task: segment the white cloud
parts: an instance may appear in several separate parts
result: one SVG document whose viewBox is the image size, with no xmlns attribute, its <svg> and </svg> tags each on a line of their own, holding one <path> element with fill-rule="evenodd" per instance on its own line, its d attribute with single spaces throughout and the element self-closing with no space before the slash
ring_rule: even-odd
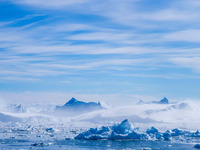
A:
<svg viewBox="0 0 200 150">
<path fill-rule="evenodd" d="M 148 21 L 167 21 L 165 22 L 171 21 L 175 22 L 182 21 L 184 22 L 191 21 L 195 22 L 200 17 L 197 7 L 199 3 L 197 0 L 187 1 L 186 0 L 169 2 L 169 5 L 166 5 L 166 7 L 161 7 L 160 9 L 152 10 L 138 9 L 138 3 L 145 5 L 145 1 L 135 0 L 126 0 L 122 1 L 118 0 L 104 0 L 100 1 L 94 0 L 55 0 L 36 0 L 32 1 L 28 0 L 11 0 L 12 2 L 24 5 L 32 6 L 37 8 L 50 9 L 54 9 L 64 11 L 69 11 L 82 14 L 92 14 L 109 18 L 110 21 L 125 25 L 141 27 L 152 27 L 156 28 L 160 27 L 154 22 L 145 22 Z M 165 26 L 165 24 L 162 25 Z"/>
<path fill-rule="evenodd" d="M 199 66 L 200 62 L 200 57 L 188 57 L 190 58 L 184 57 L 186 58 L 172 58 L 172 59 L 171 61 L 175 64 L 180 66 L 183 67 L 189 68 L 196 72 L 200 73 L 200 64 Z"/>
<path fill-rule="evenodd" d="M 180 60 L 175 61 L 176 57 L 180 57 L 199 55 L 200 53 L 198 49 L 178 48 L 167 48 L 162 44 L 169 41 L 178 41 L 199 42 L 200 31 L 197 29 L 173 29 L 173 32 L 169 31 L 154 33 L 143 32 L 143 29 L 160 29 L 170 25 L 176 25 L 175 22 L 184 21 L 194 21 L 199 17 L 197 12 L 191 14 L 192 5 L 187 9 L 181 10 L 186 6 L 185 2 L 179 5 L 175 2 L 168 8 L 158 9 L 155 11 L 138 10 L 135 1 L 128 0 L 124 1 L 117 0 L 99 1 L 87 1 L 79 0 L 71 1 L 57 0 L 59 1 L 50 0 L 38 1 L 19 0 L 12 2 L 37 7 L 37 8 L 54 9 L 61 11 L 65 10 L 82 14 L 86 14 L 99 15 L 105 17 L 108 21 L 104 20 L 106 25 L 92 23 L 63 21 L 62 23 L 51 20 L 35 26 L 28 25 L 17 27 L 7 27 L 13 23 L 33 17 L 34 15 L 21 18 L 1 24 L 0 35 L 0 48 L 4 49 L 3 55 L 0 54 L 2 67 L 0 67 L 1 71 L 0 75 L 9 75 L 8 79 L 18 79 L 23 76 L 36 77 L 75 74 L 81 73 L 78 71 L 100 69 L 105 70 L 109 68 L 117 70 L 123 70 L 135 65 L 138 69 L 143 66 L 147 66 L 151 68 L 157 68 L 162 67 L 172 67 L 172 64 L 168 66 L 165 64 L 173 62 L 175 64 L 173 67 L 179 67 Z M 72 61 L 59 57 L 62 56 L 70 56 L 72 55 L 80 55 Z M 100 41 L 100 44 L 86 44 L 87 41 L 91 42 Z M 75 31 L 87 31 L 79 34 L 70 34 Z M 147 75 L 143 74 L 143 76 L 162 77 L 162 75 Z M 158 24 L 157 21 L 166 21 L 167 23 Z M 84 58 L 85 55 L 90 55 L 87 61 Z M 73 41 L 81 43 L 75 45 Z M 94 60 L 92 55 L 98 56 Z M 117 25 L 129 25 L 124 27 Z M 173 20 L 173 24 L 169 23 Z M 153 46 L 155 45 L 162 45 L 160 46 Z M 107 57 L 100 56 L 107 55 Z M 187 65 L 182 65 L 186 67 Z"/>
<path fill-rule="evenodd" d="M 170 9 L 159 10 L 159 11 L 148 14 L 145 14 L 141 15 L 142 19 L 152 20 L 159 21 L 188 21 L 193 20 L 199 17 L 199 14 L 188 14 L 187 10 L 186 12 L 182 10 L 180 10 L 169 8 Z"/>
<path fill-rule="evenodd" d="M 68 81 L 64 80 L 66 81 L 61 81 L 61 83 L 63 83 L 68 84 L 72 82 L 70 81 Z"/>
<path fill-rule="evenodd" d="M 176 41 L 191 42 L 200 42 L 200 30 L 198 29 L 193 29 L 189 30 L 179 31 L 171 33 L 164 35 L 164 40 L 171 41 Z"/>
<path fill-rule="evenodd" d="M 76 40 L 82 40 L 86 41 L 84 40 L 88 41 L 87 40 L 91 41 L 96 40 L 104 41 L 108 41 L 112 42 L 112 41 L 120 43 L 127 40 L 131 39 L 133 36 L 132 34 L 118 33 L 120 32 L 116 33 L 100 32 L 96 32 L 94 33 L 90 33 L 82 34 L 74 35 L 67 37 L 67 39 Z"/>
<path fill-rule="evenodd" d="M 0 81 L 1 83 L 7 81 L 5 80 L 16 81 L 26 81 L 31 82 L 29 81 L 33 82 L 38 81 L 40 80 L 36 78 L 26 77 L 19 77 L 15 76 L 11 77 L 12 76 L 5 76 L 7 77 L 4 76 L 2 77 L 0 77 Z"/>
<path fill-rule="evenodd" d="M 72 0 L 74 1 L 70 0 L 55 0 L 57 1 L 53 0 L 36 0 L 32 1 L 28 0 L 12 0 L 14 3 L 25 4 L 38 7 L 50 8 L 53 9 L 62 8 L 66 6 L 81 4 L 87 3 L 89 1 L 87 0 Z"/>
<path fill-rule="evenodd" d="M 142 74 L 127 74 L 123 76 L 127 76 L 137 77 L 146 78 L 153 78 L 160 79 L 158 78 L 163 79 L 174 79 L 172 80 L 177 79 L 200 79 L 200 78 L 198 75 L 194 76 L 196 75 L 190 75 L 179 73 L 169 73 L 161 74 L 163 73 L 157 74 L 146 74 L 140 73 Z"/>
</svg>

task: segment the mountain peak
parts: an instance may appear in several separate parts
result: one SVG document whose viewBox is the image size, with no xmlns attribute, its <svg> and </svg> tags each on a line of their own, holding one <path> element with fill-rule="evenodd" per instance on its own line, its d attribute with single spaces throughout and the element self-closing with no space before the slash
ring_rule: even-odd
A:
<svg viewBox="0 0 200 150">
<path fill-rule="evenodd" d="M 161 99 L 159 103 L 162 104 L 169 104 L 169 102 L 167 98 L 165 96 L 162 100 Z"/>
<path fill-rule="evenodd" d="M 55 110 L 58 111 L 68 111 L 70 115 L 77 115 L 81 113 L 92 111 L 104 109 L 101 105 L 101 104 L 99 101 L 98 103 L 94 102 L 87 102 L 76 100 L 73 96 L 69 101 L 62 106 L 56 106 Z"/>
<path fill-rule="evenodd" d="M 73 97 L 65 104 L 71 104 L 77 102 L 77 100 Z"/>
<path fill-rule="evenodd" d="M 138 105 L 144 104 L 146 103 L 142 100 L 139 100 L 137 104 Z"/>
</svg>

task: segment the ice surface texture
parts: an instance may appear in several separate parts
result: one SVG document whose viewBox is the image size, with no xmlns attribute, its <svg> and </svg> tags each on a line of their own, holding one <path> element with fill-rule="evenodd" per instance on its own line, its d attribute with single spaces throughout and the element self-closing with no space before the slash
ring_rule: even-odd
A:
<svg viewBox="0 0 200 150">
<path fill-rule="evenodd" d="M 90 140 L 106 139 L 111 140 L 121 140 L 125 139 L 134 140 L 167 140 L 167 141 L 172 139 L 172 137 L 180 136 L 189 137 L 200 137 L 199 131 L 192 133 L 188 131 L 183 131 L 178 129 L 168 130 L 166 132 L 162 133 L 157 129 L 155 127 L 151 127 L 151 128 L 146 130 L 146 133 L 143 133 L 138 130 L 139 129 L 134 128 L 132 124 L 127 120 L 129 119 L 126 119 L 119 124 L 115 124 L 112 126 L 107 126 L 109 127 L 102 126 L 100 129 L 96 128 L 91 128 L 87 131 L 81 133 L 76 136 L 75 139 Z"/>
<path fill-rule="evenodd" d="M 148 139 L 148 136 L 145 134 L 141 134 L 135 131 L 133 126 L 127 119 L 118 124 L 114 124 L 114 125 L 110 127 L 106 127 L 104 126 L 99 129 L 95 128 L 90 128 L 89 130 L 79 134 L 79 135 L 74 138 L 77 139 L 88 139 L 92 140 L 101 139 L 108 139 L 112 140 L 119 139 L 131 139 L 140 140 L 144 140 Z"/>
</svg>

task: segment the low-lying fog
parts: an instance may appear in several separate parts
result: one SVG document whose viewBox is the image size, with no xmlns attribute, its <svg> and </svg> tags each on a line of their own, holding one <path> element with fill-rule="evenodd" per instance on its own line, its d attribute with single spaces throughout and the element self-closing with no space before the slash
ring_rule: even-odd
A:
<svg viewBox="0 0 200 150">
<path fill-rule="evenodd" d="M 147 128 L 152 125 L 162 128 L 167 128 L 176 127 L 185 128 L 189 129 L 194 130 L 198 129 L 198 124 L 200 123 L 200 119 L 199 110 L 200 104 L 196 102 L 189 101 L 183 102 L 176 102 L 160 103 L 157 101 L 145 102 L 141 101 L 133 105 L 129 105 L 121 107 L 106 107 L 100 103 L 98 104 L 103 107 L 101 110 L 92 104 L 88 107 L 89 102 L 84 105 L 80 105 L 81 101 L 76 100 L 67 103 L 70 103 L 62 106 L 58 106 L 49 104 L 44 105 L 40 104 L 31 104 L 27 105 L 19 104 L 7 104 L 1 105 L 0 110 L 0 121 L 5 123 L 10 122 L 17 122 L 22 123 L 24 122 L 32 124 L 53 124 L 62 123 L 68 126 L 72 126 L 77 127 L 83 126 L 89 127 L 88 125 L 93 126 L 91 127 L 107 124 L 112 124 L 115 122 L 120 122 L 125 119 L 129 119 L 130 122 L 143 128 Z M 60 110 L 57 110 L 58 107 L 64 108 Z M 75 102 L 76 106 L 74 107 Z M 97 103 L 94 105 L 98 105 Z M 73 105 L 73 107 L 70 106 Z"/>
</svg>

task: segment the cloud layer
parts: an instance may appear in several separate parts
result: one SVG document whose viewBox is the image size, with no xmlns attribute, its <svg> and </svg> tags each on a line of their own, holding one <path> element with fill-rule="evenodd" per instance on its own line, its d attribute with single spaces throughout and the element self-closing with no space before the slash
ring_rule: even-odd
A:
<svg viewBox="0 0 200 150">
<path fill-rule="evenodd" d="M 198 18 L 200 17 L 198 9 L 200 4 L 197 0 L 187 1 L 186 0 L 180 1 L 161 1 L 127 0 L 123 1 L 115 0 L 99 1 L 93 0 L 80 0 L 68 1 L 60 0 L 56 1 L 52 0 L 35 1 L 23 0 L 10 0 L 1 2 L 1 14 L 4 14 L 0 22 L 0 70 L 0 81 L 3 85 L 0 90 L 12 91 L 21 90 L 19 91 L 34 90 L 54 90 L 49 87 L 54 85 L 58 90 L 82 92 L 102 93 L 105 89 L 113 93 L 118 93 L 120 89 L 115 88 L 115 84 L 123 87 L 124 83 L 127 83 L 122 92 L 130 94 L 133 90 L 137 94 L 151 93 L 157 94 L 156 89 L 160 89 L 160 84 L 164 84 L 162 94 L 167 93 L 177 95 L 170 89 L 174 80 L 179 85 L 181 89 L 187 91 L 187 87 L 184 88 L 181 80 L 199 80 L 199 61 L 200 57 L 199 46 L 199 25 Z M 85 88 L 75 88 L 80 82 Z M 98 86 L 91 86 L 87 83 L 98 83 Z M 42 88 L 45 83 L 49 88 Z M 187 94 L 194 94 L 189 89 Z M 16 14 L 10 17 L 9 13 Z M 168 79 L 172 83 L 168 85 Z M 23 83 L 19 88 L 19 82 Z M 154 90 L 150 90 L 151 86 Z"/>
</svg>

